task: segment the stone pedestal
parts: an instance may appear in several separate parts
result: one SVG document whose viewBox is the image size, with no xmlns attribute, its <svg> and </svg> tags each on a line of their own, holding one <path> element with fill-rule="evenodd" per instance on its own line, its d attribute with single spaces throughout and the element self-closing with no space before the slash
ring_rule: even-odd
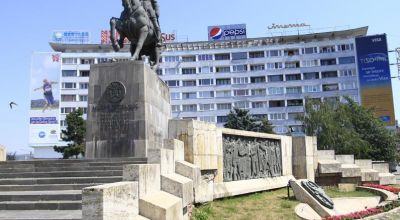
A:
<svg viewBox="0 0 400 220">
<path fill-rule="evenodd" d="M 147 150 L 150 148 L 162 148 L 163 140 L 168 137 L 168 121 L 171 117 L 170 98 L 168 86 L 163 82 L 159 78 L 153 70 L 142 62 L 138 61 L 132 61 L 128 62 L 124 62 L 100 64 L 92 65 L 89 87 L 89 99 L 86 144 L 86 155 L 87 159 L 106 158 L 135 157 L 147 157 Z"/>
</svg>

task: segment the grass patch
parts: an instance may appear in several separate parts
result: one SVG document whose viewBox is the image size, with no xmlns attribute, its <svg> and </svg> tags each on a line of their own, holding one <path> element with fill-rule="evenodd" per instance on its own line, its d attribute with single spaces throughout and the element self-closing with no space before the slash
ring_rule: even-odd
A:
<svg viewBox="0 0 400 220">
<path fill-rule="evenodd" d="M 327 195 L 331 197 L 331 198 L 344 197 L 370 197 L 377 196 L 377 195 L 370 192 L 364 191 L 343 192 L 342 191 L 341 193 L 337 187 L 323 187 L 323 188 Z"/>
</svg>

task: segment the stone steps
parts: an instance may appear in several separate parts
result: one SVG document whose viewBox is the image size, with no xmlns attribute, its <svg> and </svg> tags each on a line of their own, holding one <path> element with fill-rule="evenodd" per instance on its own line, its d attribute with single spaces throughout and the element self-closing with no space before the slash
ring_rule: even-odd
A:
<svg viewBox="0 0 400 220">
<path fill-rule="evenodd" d="M 93 183 L 97 183 L 99 184 L 117 182 L 122 180 L 122 176 L 107 176 L 105 177 L 65 177 L 43 178 L 15 178 L 5 179 L 7 178 L 0 179 L 0 185 L 24 185 L 45 184 L 76 184 Z"/>
<path fill-rule="evenodd" d="M 37 185 L 39 184 L 29 185 L 0 185 L 0 192 L 3 191 L 43 191 L 47 190 L 47 191 L 68 190 L 80 190 L 83 188 L 89 187 L 91 186 L 98 185 L 98 183 L 87 183 L 83 184 L 43 184 Z"/>
<path fill-rule="evenodd" d="M 182 219 L 183 215 L 182 200 L 174 195 L 167 193 L 163 191 L 159 191 L 148 195 L 140 199 L 139 200 L 139 214 L 147 218 L 152 219 L 163 220 L 167 220 L 171 219 L 178 220 Z"/>
<path fill-rule="evenodd" d="M 81 190 L 59 190 L 57 191 L 14 191 L 0 192 L 0 202 L 7 201 L 36 201 L 55 200 L 59 201 L 70 200 L 81 200 L 82 198 L 82 194 Z"/>
<path fill-rule="evenodd" d="M 115 170 L 120 170 L 122 166 L 96 166 L 76 167 L 42 167 L 22 168 L 6 168 L 2 169 L 0 165 L 0 173 L 5 173 L 3 174 L 10 173 L 16 173 L 37 172 L 47 172 L 68 171 L 90 171 L 94 170 L 98 171 Z"/>
<path fill-rule="evenodd" d="M 122 170 L 110 170 L 104 171 L 95 170 L 91 171 L 60 171 L 38 172 L 32 172 L 10 173 L 0 173 L 0 179 L 2 178 L 6 179 L 15 178 L 32 178 L 63 177 L 91 177 L 104 176 L 102 177 L 109 176 L 122 176 Z"/>
<path fill-rule="evenodd" d="M 78 210 L 82 208 L 82 202 L 81 200 L 69 201 L 65 201 L 50 200 L 46 201 L 4 201 L 0 202 L 0 210 Z"/>
</svg>

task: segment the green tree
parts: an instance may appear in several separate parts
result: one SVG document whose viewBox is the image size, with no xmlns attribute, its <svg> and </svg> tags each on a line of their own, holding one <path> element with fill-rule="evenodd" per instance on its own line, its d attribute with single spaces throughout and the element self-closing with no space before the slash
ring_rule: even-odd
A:
<svg viewBox="0 0 400 220">
<path fill-rule="evenodd" d="M 328 101 L 324 102 L 308 99 L 306 101 L 306 114 L 298 118 L 304 124 L 306 135 L 317 136 L 319 149 L 332 149 L 338 154 L 354 154 L 356 158 L 391 161 L 397 158 L 396 148 L 397 138 L 387 129 L 381 121 L 374 116 L 373 109 L 368 109 L 355 103 L 352 99 L 345 97 L 346 103 Z"/>
<path fill-rule="evenodd" d="M 85 145 L 85 140 L 86 128 L 84 119 L 82 118 L 83 112 L 81 108 L 75 111 L 68 114 L 66 118 L 67 128 L 66 130 L 62 130 L 62 140 L 68 142 L 68 145 L 65 147 L 59 147 L 55 146 L 54 149 L 55 151 L 63 154 L 63 159 L 68 159 L 74 156 L 77 158 L 80 154 L 84 155 Z"/>
<path fill-rule="evenodd" d="M 250 114 L 249 115 L 249 110 L 246 110 L 238 108 L 233 108 L 228 115 L 228 119 L 224 126 L 226 128 L 236 129 L 241 130 L 251 131 L 255 132 L 274 133 L 272 124 L 266 119 L 259 120 Z"/>
</svg>

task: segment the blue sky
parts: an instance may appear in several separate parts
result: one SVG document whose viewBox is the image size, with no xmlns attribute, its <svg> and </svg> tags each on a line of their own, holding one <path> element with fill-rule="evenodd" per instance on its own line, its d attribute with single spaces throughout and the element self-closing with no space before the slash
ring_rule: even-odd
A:
<svg viewBox="0 0 400 220">
<path fill-rule="evenodd" d="M 91 32 L 91 37 L 93 44 L 99 42 L 100 29 L 108 29 L 109 19 L 113 16 L 119 16 L 122 8 L 120 0 L 70 0 L 66 1 L 46 0 L 0 0 L 0 11 L 1 30 L 0 38 L 1 46 L 0 73 L 3 80 L 0 89 L 0 144 L 6 146 L 10 152 L 17 151 L 21 153 L 29 153 L 28 143 L 29 107 L 29 89 L 31 56 L 34 51 L 46 52 L 51 50 L 48 44 L 53 30 L 83 30 Z M 272 24 L 309 23 L 316 32 L 329 30 L 369 26 L 369 34 L 387 33 L 388 37 L 389 49 L 400 47 L 400 33 L 399 24 L 395 21 L 400 21 L 400 0 L 333 0 L 329 1 L 313 0 L 284 0 L 278 1 L 256 0 L 159 0 L 161 11 L 161 26 L 164 32 L 177 31 L 179 39 L 200 40 L 207 40 L 207 25 L 243 23 L 247 24 L 248 37 L 270 36 L 267 27 Z M 398 79 L 393 79 L 396 114 L 400 118 L 400 84 Z M 19 104 L 16 109 L 10 110 L 8 104 L 11 100 Z M 397 75 L 397 69 L 392 67 L 392 75 Z M 392 62 L 396 61 L 395 56 L 391 54 Z"/>
</svg>

